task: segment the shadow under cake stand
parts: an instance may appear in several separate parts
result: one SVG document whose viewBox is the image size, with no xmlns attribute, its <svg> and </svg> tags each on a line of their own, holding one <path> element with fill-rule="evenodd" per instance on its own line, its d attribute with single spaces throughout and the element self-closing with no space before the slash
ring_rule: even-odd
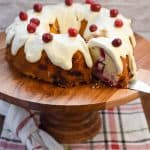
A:
<svg viewBox="0 0 150 150">
<path fill-rule="evenodd" d="M 102 86 L 101 88 L 92 88 L 92 85 L 87 85 L 70 88 L 62 88 L 54 86 L 44 82 L 35 80 L 24 76 L 13 69 L 9 67 L 5 59 L 5 34 L 0 32 L 0 94 L 0 98 L 10 103 L 26 108 L 40 111 L 41 117 L 42 128 L 52 135 L 56 140 L 62 143 L 78 143 L 89 139 L 96 135 L 99 131 L 101 126 L 101 120 L 98 111 L 117 106 L 124 104 L 137 98 L 142 95 L 138 92 L 126 89 L 120 89 L 110 88 Z M 144 52 L 148 51 L 148 48 L 150 48 L 150 43 L 139 36 L 136 36 L 137 38 L 136 58 L 139 66 L 143 67 L 140 59 Z M 142 77 L 143 79 L 147 79 L 146 75 L 150 71 L 141 70 L 139 73 L 139 77 Z M 149 58 L 150 54 L 145 61 L 150 62 Z M 141 54 L 141 47 L 143 52 Z"/>
</svg>

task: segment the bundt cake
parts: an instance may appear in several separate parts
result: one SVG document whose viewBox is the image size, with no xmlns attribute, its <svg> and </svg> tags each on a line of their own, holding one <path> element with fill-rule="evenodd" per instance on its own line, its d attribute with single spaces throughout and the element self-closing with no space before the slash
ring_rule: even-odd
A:
<svg viewBox="0 0 150 150">
<path fill-rule="evenodd" d="M 41 79 L 60 86 L 73 86 L 85 83 L 86 84 L 92 82 L 94 80 L 103 82 L 110 86 L 122 87 L 126 87 L 131 80 L 135 78 L 136 68 L 133 51 L 136 44 L 133 32 L 131 28 L 131 20 L 127 19 L 119 13 L 118 9 L 113 9 L 109 10 L 105 8 L 102 8 L 100 4 L 91 0 L 87 0 L 82 3 L 73 3 L 73 0 L 65 0 L 65 2 L 59 4 L 44 6 L 38 3 L 34 4 L 33 9 L 26 12 L 21 11 L 15 20 L 6 30 L 6 39 L 7 47 L 6 58 L 8 62 L 20 72 L 26 75 L 34 78 Z"/>
</svg>

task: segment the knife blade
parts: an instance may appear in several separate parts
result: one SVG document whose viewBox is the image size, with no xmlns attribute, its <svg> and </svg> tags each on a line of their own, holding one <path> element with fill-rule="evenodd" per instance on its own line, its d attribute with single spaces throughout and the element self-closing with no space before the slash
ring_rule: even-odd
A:
<svg viewBox="0 0 150 150">
<path fill-rule="evenodd" d="M 150 85 L 147 84 L 140 80 L 136 80 L 132 81 L 130 84 L 129 82 L 128 88 L 134 90 L 145 93 L 150 94 Z"/>
</svg>

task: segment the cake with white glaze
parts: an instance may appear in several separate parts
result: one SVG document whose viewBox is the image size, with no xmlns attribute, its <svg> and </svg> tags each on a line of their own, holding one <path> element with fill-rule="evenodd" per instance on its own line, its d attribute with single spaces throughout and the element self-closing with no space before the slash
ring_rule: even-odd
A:
<svg viewBox="0 0 150 150">
<path fill-rule="evenodd" d="M 136 72 L 136 67 L 133 52 L 136 44 L 134 35 L 131 26 L 131 20 L 127 19 L 119 13 L 117 9 L 113 9 L 109 10 L 102 7 L 99 3 L 88 0 L 82 3 L 75 3 L 71 0 L 65 0 L 65 3 L 53 5 L 43 6 L 40 4 L 35 4 L 32 10 L 26 11 L 28 12 L 21 11 L 12 24 L 7 28 L 6 33 L 7 52 L 6 57 L 10 65 L 14 66 L 17 70 L 26 75 L 30 76 L 63 86 L 71 86 L 78 85 L 82 83 L 89 83 L 93 81 L 93 78 L 99 81 L 100 80 L 110 86 L 122 87 L 126 87 L 129 81 L 134 80 Z"/>
</svg>

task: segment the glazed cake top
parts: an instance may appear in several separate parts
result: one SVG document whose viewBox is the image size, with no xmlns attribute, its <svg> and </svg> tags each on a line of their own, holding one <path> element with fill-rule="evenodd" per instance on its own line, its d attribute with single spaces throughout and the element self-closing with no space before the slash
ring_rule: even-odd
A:
<svg viewBox="0 0 150 150">
<path fill-rule="evenodd" d="M 20 48 L 24 46 L 24 50 L 26 58 L 26 60 L 32 63 L 39 61 L 42 55 L 42 51 L 45 51 L 47 55 L 53 64 L 66 70 L 70 70 L 72 67 L 72 58 L 75 53 L 79 51 L 83 54 L 86 63 L 89 68 L 93 67 L 93 62 L 89 50 L 89 48 L 97 46 L 103 48 L 109 55 L 113 60 L 117 67 L 118 73 L 122 73 L 123 67 L 120 57 L 125 57 L 127 54 L 129 57 L 130 69 L 133 75 L 136 71 L 136 67 L 134 58 L 133 54 L 133 50 L 136 44 L 133 32 L 131 28 L 131 20 L 127 19 L 122 15 L 115 9 L 109 10 L 105 8 L 102 8 L 100 4 L 96 3 L 91 4 L 83 3 L 74 3 L 70 5 L 64 3 L 60 3 L 62 4 L 43 6 L 40 4 L 35 4 L 33 9 L 26 12 L 21 12 L 11 25 L 7 28 L 6 33 L 7 34 L 6 39 L 7 44 L 11 44 L 11 51 L 12 55 L 16 55 Z M 50 33 L 50 25 L 55 23 L 57 19 L 59 27 L 60 34 Z M 83 37 L 77 33 L 80 29 L 82 20 L 87 20 L 87 25 L 83 35 Z"/>
</svg>

